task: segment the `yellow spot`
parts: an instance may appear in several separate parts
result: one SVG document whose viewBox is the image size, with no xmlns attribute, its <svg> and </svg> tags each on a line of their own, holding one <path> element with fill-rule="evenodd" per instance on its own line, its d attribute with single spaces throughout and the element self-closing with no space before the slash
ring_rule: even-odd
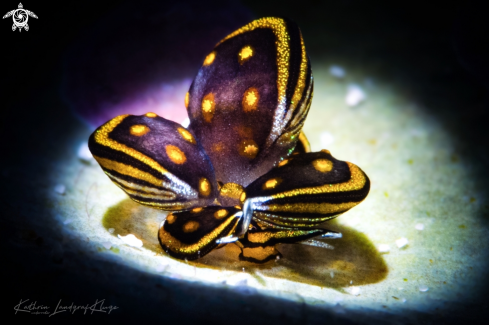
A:
<svg viewBox="0 0 489 325">
<path fill-rule="evenodd" d="M 149 132 L 150 130 L 147 126 L 143 125 L 134 125 L 130 127 L 130 133 L 133 135 L 138 136 L 142 136 Z"/>
<path fill-rule="evenodd" d="M 202 207 L 198 207 L 193 209 L 192 208 L 191 213 L 200 213 L 203 209 Z"/>
<path fill-rule="evenodd" d="M 246 61 L 253 56 L 253 50 L 251 46 L 247 46 L 243 47 L 238 55 L 238 60 L 240 64 L 242 64 Z"/>
<path fill-rule="evenodd" d="M 199 191 L 201 195 L 205 196 L 209 196 L 211 192 L 211 186 L 209 181 L 205 178 L 201 178 L 199 181 Z"/>
<path fill-rule="evenodd" d="M 173 145 L 167 145 L 166 147 L 166 151 L 167 155 L 173 163 L 178 164 L 182 164 L 186 162 L 186 157 L 184 153 L 177 147 Z"/>
<path fill-rule="evenodd" d="M 173 224 L 176 220 L 176 216 L 172 213 L 168 214 L 168 215 L 166 219 L 166 222 L 169 224 Z"/>
<path fill-rule="evenodd" d="M 209 123 L 212 121 L 213 116 L 215 112 L 215 107 L 214 94 L 212 93 L 208 93 L 202 100 L 202 110 L 203 116 L 205 121 Z"/>
<path fill-rule="evenodd" d="M 223 196 L 235 199 L 239 199 L 244 189 L 243 186 L 240 185 L 236 183 L 225 183 L 220 190 L 220 195 Z"/>
<path fill-rule="evenodd" d="M 228 213 L 225 209 L 221 209 L 219 210 L 214 213 L 214 217 L 218 219 L 220 219 L 225 217 L 229 214 Z"/>
<path fill-rule="evenodd" d="M 286 159 L 282 161 L 278 164 L 278 167 L 281 167 L 285 165 L 289 162 L 290 159 Z"/>
<path fill-rule="evenodd" d="M 414 163 L 413 159 L 409 159 L 408 162 L 408 164 L 412 165 Z"/>
<path fill-rule="evenodd" d="M 246 199 L 246 194 L 247 193 L 243 192 L 240 197 L 240 202 L 242 202 L 243 203 Z"/>
<path fill-rule="evenodd" d="M 157 117 L 157 114 L 156 114 L 152 112 L 149 112 L 144 115 L 147 117 L 152 118 Z"/>
<path fill-rule="evenodd" d="M 236 209 L 241 210 L 242 208 L 238 205 L 234 206 Z"/>
<path fill-rule="evenodd" d="M 257 89 L 253 87 L 250 87 L 250 88 L 246 90 L 243 96 L 242 103 L 242 105 L 244 112 L 249 112 L 254 111 L 258 108 L 257 107 L 259 101 L 259 97 L 260 97 Z"/>
<path fill-rule="evenodd" d="M 182 127 L 180 127 L 176 130 L 179 132 L 183 139 L 193 144 L 196 144 L 196 142 L 194 138 L 190 132 L 184 128 Z"/>
<path fill-rule="evenodd" d="M 256 157 L 258 153 L 259 150 L 257 144 L 253 140 L 249 139 L 245 140 L 244 140 L 240 143 L 239 150 L 239 154 L 245 157 L 252 159 Z"/>
<path fill-rule="evenodd" d="M 184 224 L 183 229 L 184 232 L 187 233 L 196 231 L 199 227 L 200 226 L 198 222 L 191 220 Z"/>
<path fill-rule="evenodd" d="M 323 152 L 327 154 L 331 155 L 330 151 L 326 149 L 322 149 L 321 152 Z"/>
<path fill-rule="evenodd" d="M 215 59 L 216 55 L 216 52 L 214 51 L 212 52 L 206 56 L 206 57 L 203 64 L 204 66 L 208 66 L 212 64 Z"/>
<path fill-rule="evenodd" d="M 333 163 L 329 160 L 325 159 L 315 159 L 312 164 L 316 170 L 323 173 L 331 171 L 333 167 Z"/>
<path fill-rule="evenodd" d="M 263 184 L 263 189 L 272 189 L 276 187 L 282 180 L 279 178 L 274 178 L 272 179 L 268 179 L 270 180 L 266 181 L 264 185 Z"/>
<path fill-rule="evenodd" d="M 184 99 L 185 107 L 188 108 L 189 102 L 189 92 L 187 92 L 185 96 L 185 101 Z"/>
<path fill-rule="evenodd" d="M 278 71 L 277 79 L 278 97 L 278 101 L 279 101 L 286 97 L 286 90 L 289 77 L 290 42 L 289 41 L 290 37 L 284 20 L 280 18 L 270 17 L 266 17 L 254 21 L 244 26 L 230 34 L 220 41 L 218 45 L 229 39 L 241 34 L 249 32 L 257 29 L 266 28 L 271 29 L 276 37 L 275 45 L 277 56 L 276 60 Z M 299 82 L 295 90 L 293 98 L 294 103 L 299 103 L 303 88 L 305 84 L 307 65 L 307 56 L 305 52 L 305 47 L 301 36 L 301 60 Z"/>
</svg>

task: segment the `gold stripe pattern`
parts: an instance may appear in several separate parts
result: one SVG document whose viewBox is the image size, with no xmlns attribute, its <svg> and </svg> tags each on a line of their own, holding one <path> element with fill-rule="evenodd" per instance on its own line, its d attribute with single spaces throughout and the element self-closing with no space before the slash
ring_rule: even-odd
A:
<svg viewBox="0 0 489 325">
<path fill-rule="evenodd" d="M 280 18 L 270 17 L 266 17 L 254 21 L 233 32 L 220 41 L 216 46 L 231 38 L 244 33 L 252 31 L 259 28 L 268 28 L 272 30 L 276 38 L 277 59 L 278 73 L 277 79 L 278 97 L 280 103 L 281 99 L 285 98 L 287 83 L 289 75 L 289 68 L 290 50 L 289 41 L 290 37 L 286 27 L 286 24 L 284 20 Z"/>
<path fill-rule="evenodd" d="M 299 75 L 293 96 L 291 101 L 290 110 L 294 111 L 302 97 L 304 91 L 307 72 L 307 58 L 306 51 L 302 35 L 300 32 L 301 52 L 301 59 Z"/>
<path fill-rule="evenodd" d="M 268 231 L 262 232 L 248 233 L 247 238 L 250 242 L 255 243 L 265 243 L 272 239 L 276 239 L 291 238 L 298 237 L 303 235 L 307 235 L 313 233 L 317 233 L 318 231 L 317 229 L 311 230 L 296 230 L 292 229 L 290 230 L 286 230 L 275 232 L 266 232 Z"/>
<path fill-rule="evenodd" d="M 94 157 L 97 161 L 103 168 L 115 171 L 121 174 L 145 181 L 151 184 L 156 186 L 161 187 L 163 183 L 163 180 L 159 179 L 148 173 L 140 170 L 131 166 L 112 160 L 106 158 L 102 158 L 94 155 Z"/>
<path fill-rule="evenodd" d="M 153 159 L 132 148 L 113 140 L 109 138 L 109 133 L 111 133 L 125 118 L 129 116 L 128 114 L 116 117 L 105 124 L 96 131 L 95 138 L 96 143 L 124 153 L 131 157 L 136 159 L 144 163 L 165 176 L 169 172 Z"/>
<path fill-rule="evenodd" d="M 366 178 L 364 174 L 359 167 L 349 162 L 345 162 L 347 163 L 351 173 L 351 177 L 350 180 L 342 183 L 334 184 L 327 184 L 320 186 L 315 187 L 301 188 L 272 195 L 269 197 L 274 199 L 290 197 L 294 197 L 302 195 L 314 195 L 328 193 L 348 192 L 352 191 L 361 190 L 365 186 L 366 182 Z"/>
<path fill-rule="evenodd" d="M 235 222 L 235 224 L 230 231 L 226 234 L 224 234 L 224 237 L 229 235 L 233 233 L 236 227 L 238 218 L 231 216 L 219 226 L 212 231 L 208 234 L 202 237 L 197 243 L 188 245 L 183 243 L 177 239 L 172 236 L 161 227 L 159 231 L 159 237 L 161 242 L 174 252 L 182 254 L 190 255 L 198 253 L 200 250 L 213 241 L 233 222 Z"/>
<path fill-rule="evenodd" d="M 260 210 L 274 212 L 290 212 L 299 214 L 308 213 L 320 214 L 341 213 L 347 211 L 361 202 L 357 202 L 337 203 L 338 204 L 330 203 L 323 202 L 321 203 L 296 203 L 278 204 L 262 205 L 255 207 L 256 210 Z"/>
</svg>

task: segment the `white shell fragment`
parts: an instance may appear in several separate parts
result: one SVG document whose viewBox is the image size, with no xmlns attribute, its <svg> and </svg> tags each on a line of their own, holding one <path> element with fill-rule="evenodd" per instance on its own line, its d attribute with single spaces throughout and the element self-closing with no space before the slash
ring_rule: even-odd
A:
<svg viewBox="0 0 489 325">
<path fill-rule="evenodd" d="M 347 93 L 345 99 L 346 104 L 351 107 L 356 106 L 362 102 L 366 99 L 366 94 L 360 86 L 355 84 L 350 84 L 347 89 Z"/>
<path fill-rule="evenodd" d="M 348 291 L 351 295 L 355 295 L 356 296 L 360 295 L 361 291 L 359 287 L 352 286 L 352 287 L 347 288 L 346 291 Z"/>
<path fill-rule="evenodd" d="M 397 246 L 399 247 L 397 248 L 402 248 L 406 246 L 408 244 L 408 240 L 405 238 L 403 237 L 395 241 Z"/>
<path fill-rule="evenodd" d="M 378 247 L 378 251 L 381 253 L 386 253 L 390 251 L 390 245 L 386 244 L 380 244 Z"/>
<path fill-rule="evenodd" d="M 419 230 L 421 230 L 419 231 L 424 230 L 424 225 L 421 223 L 419 223 L 415 225 L 415 229 Z"/>
<path fill-rule="evenodd" d="M 336 65 L 332 65 L 329 70 L 330 74 L 335 77 L 338 78 L 342 78 L 344 77 L 346 73 L 344 69 L 340 66 Z"/>
<path fill-rule="evenodd" d="M 137 247 L 139 248 L 143 246 L 143 242 L 139 239 L 134 236 L 133 234 L 130 234 L 126 236 L 122 236 L 118 235 L 118 239 L 119 238 L 126 244 L 133 247 Z"/>
<path fill-rule="evenodd" d="M 57 193 L 61 195 L 64 195 L 66 190 L 66 187 L 62 184 L 57 184 L 56 186 L 55 184 L 54 191 Z"/>
<path fill-rule="evenodd" d="M 334 141 L 334 138 L 332 134 L 328 132 L 322 132 L 320 135 L 321 146 L 323 147 L 327 147 L 331 145 Z"/>
<path fill-rule="evenodd" d="M 109 227 L 108 232 L 112 234 L 113 232 L 114 234 L 115 229 L 114 228 L 110 228 Z"/>
<path fill-rule="evenodd" d="M 104 248 L 106 249 L 110 249 L 112 246 L 112 244 L 110 242 L 106 241 L 101 243 Z"/>
<path fill-rule="evenodd" d="M 424 292 L 428 291 L 429 290 L 428 286 L 424 285 L 420 285 L 419 287 L 419 291 Z"/>
<path fill-rule="evenodd" d="M 86 162 L 90 162 L 94 159 L 93 156 L 88 147 L 88 143 L 86 142 L 82 142 L 79 146 L 78 148 L 77 155 L 79 159 Z"/>
</svg>

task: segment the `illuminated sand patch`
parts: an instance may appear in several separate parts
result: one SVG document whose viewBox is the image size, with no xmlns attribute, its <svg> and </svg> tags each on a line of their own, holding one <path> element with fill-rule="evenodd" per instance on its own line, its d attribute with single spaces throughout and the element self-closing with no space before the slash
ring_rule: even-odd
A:
<svg viewBox="0 0 489 325">
<path fill-rule="evenodd" d="M 151 272 L 162 276 L 223 286 L 244 283 L 261 294 L 284 297 L 295 301 L 334 306 L 339 300 L 346 309 L 359 307 L 382 311 L 387 306 L 404 310 L 431 311 L 438 307 L 436 301 L 458 301 L 471 296 L 486 271 L 487 230 L 477 219 L 483 208 L 484 196 L 476 190 L 476 180 L 469 178 L 467 164 L 462 157 L 453 158 L 451 139 L 437 123 L 423 115 L 422 110 L 398 95 L 396 90 L 379 83 L 375 86 L 362 85 L 369 97 L 356 107 L 349 107 L 345 101 L 345 86 L 329 75 L 327 66 L 315 66 L 315 96 L 304 130 L 314 151 L 328 149 L 337 158 L 355 163 L 365 171 L 372 181 L 371 191 L 366 200 L 334 221 L 325 223 L 323 227 L 343 233 L 343 238 L 323 241 L 333 246 L 333 250 L 301 245 L 279 245 L 278 250 L 284 255 L 281 259 L 261 265 L 238 261 L 239 248 L 231 244 L 199 260 L 187 263 L 168 257 L 158 244 L 157 229 L 167 213 L 141 206 L 133 202 L 105 176 L 96 164 L 87 165 L 74 158 L 66 169 L 62 183 L 68 187 L 64 196 L 53 192 L 53 200 L 61 202 L 56 208 L 62 226 L 68 231 L 90 239 L 94 254 L 107 259 L 117 257 L 119 261 L 144 272 Z M 116 237 L 135 235 L 143 244 L 142 248 L 128 247 Z M 399 248 L 395 242 L 400 238 L 407 238 L 408 244 Z M 389 245 L 389 250 L 379 251 L 379 245 Z M 326 131 L 333 137 L 321 137 Z M 419 224 L 423 225 L 422 231 L 415 227 Z M 321 141 L 327 138 L 327 146 Z"/>
</svg>

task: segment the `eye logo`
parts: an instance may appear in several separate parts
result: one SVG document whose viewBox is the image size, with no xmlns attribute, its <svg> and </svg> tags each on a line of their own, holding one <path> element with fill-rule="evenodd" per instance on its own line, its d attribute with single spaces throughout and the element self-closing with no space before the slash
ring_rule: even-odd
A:
<svg viewBox="0 0 489 325">
<path fill-rule="evenodd" d="M 29 29 L 29 27 L 27 23 L 28 22 L 28 18 L 29 16 L 37 19 L 39 17 L 32 12 L 28 10 L 23 9 L 23 7 L 22 3 L 19 3 L 18 8 L 9 12 L 3 16 L 3 19 L 7 18 L 11 16 L 12 16 L 13 20 L 12 31 L 14 31 L 18 29 L 20 33 L 23 27 L 27 32 Z"/>
</svg>

